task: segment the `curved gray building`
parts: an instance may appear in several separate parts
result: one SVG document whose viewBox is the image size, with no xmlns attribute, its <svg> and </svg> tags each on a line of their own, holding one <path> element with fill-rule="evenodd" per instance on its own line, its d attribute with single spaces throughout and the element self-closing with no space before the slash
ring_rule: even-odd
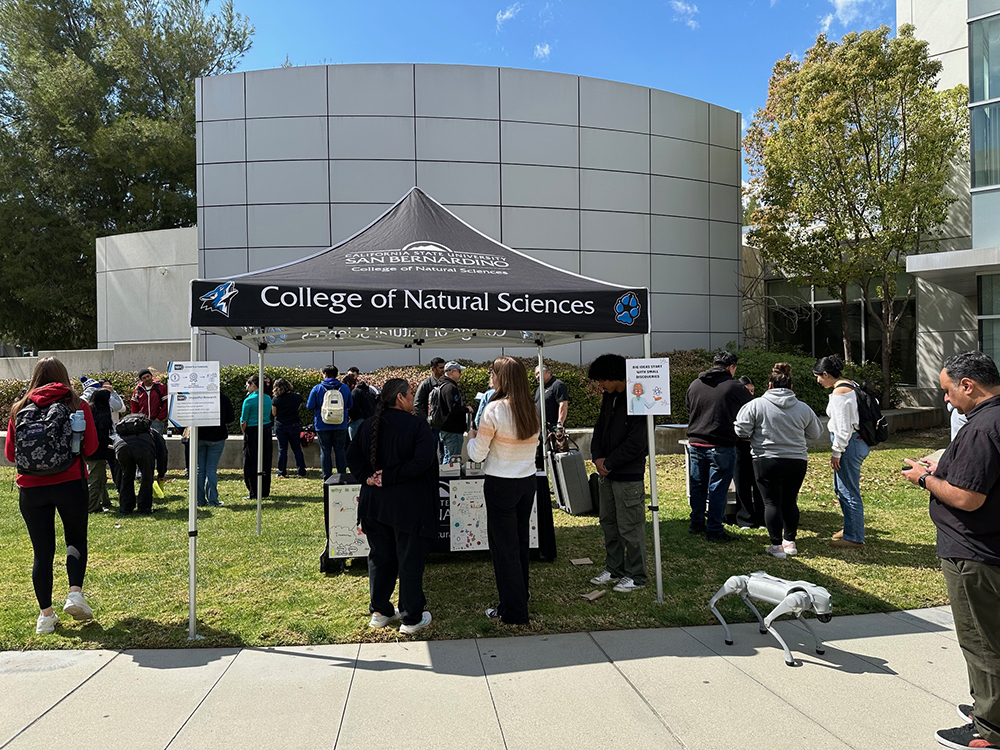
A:
<svg viewBox="0 0 1000 750">
<path fill-rule="evenodd" d="M 515 69 L 443 65 L 375 64 L 282 68 L 206 78 L 197 81 L 198 269 L 200 277 L 225 277 L 289 262 L 330 246 L 362 229 L 416 184 L 476 228 L 507 245 L 559 267 L 617 283 L 650 287 L 655 350 L 721 346 L 740 337 L 740 118 L 738 113 L 697 100 L 649 88 L 576 76 Z M 369 369 L 378 365 L 417 363 L 438 355 L 487 358 L 500 350 L 352 352 L 336 364 Z M 584 362 L 609 349 L 640 356 L 641 338 L 553 347 L 547 355 L 565 361 Z M 227 363 L 248 362 L 247 348 L 209 336 L 204 354 Z M 282 364 L 328 364 L 330 355 L 320 354 Z"/>
</svg>

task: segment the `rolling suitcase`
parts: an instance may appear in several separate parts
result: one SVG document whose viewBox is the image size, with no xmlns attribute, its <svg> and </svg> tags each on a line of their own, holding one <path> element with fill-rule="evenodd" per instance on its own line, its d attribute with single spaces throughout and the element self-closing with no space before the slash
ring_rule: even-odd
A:
<svg viewBox="0 0 1000 750">
<path fill-rule="evenodd" d="M 572 515 L 579 515 L 594 512 L 591 496 L 590 483 L 585 469 L 583 455 L 579 450 L 571 450 L 567 452 L 552 454 L 553 473 L 555 474 L 556 494 L 557 503 L 562 510 Z"/>
</svg>

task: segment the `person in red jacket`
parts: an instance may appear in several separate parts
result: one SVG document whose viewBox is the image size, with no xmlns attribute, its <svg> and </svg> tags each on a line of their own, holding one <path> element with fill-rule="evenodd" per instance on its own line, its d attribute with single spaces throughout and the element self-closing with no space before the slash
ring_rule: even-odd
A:
<svg viewBox="0 0 1000 750">
<path fill-rule="evenodd" d="M 33 550 L 32 582 L 40 610 L 35 633 L 52 633 L 59 619 L 52 608 L 53 562 L 56 547 L 54 517 L 57 510 L 62 521 L 67 549 L 66 564 L 70 590 L 62 610 L 77 620 L 89 620 L 94 616 L 82 593 L 87 559 L 88 494 L 84 456 L 94 453 L 99 448 L 99 439 L 89 405 L 72 391 L 66 367 L 57 358 L 42 358 L 36 365 L 25 395 L 18 399 L 11 408 L 5 444 L 5 455 L 8 461 L 17 464 L 15 427 L 17 415 L 31 403 L 43 408 L 57 401 L 64 401 L 72 412 L 81 410 L 86 421 L 80 453 L 63 472 L 41 475 L 17 474 L 16 483 L 19 488 L 19 509 L 27 527 Z"/>
<path fill-rule="evenodd" d="M 167 386 L 163 383 L 156 382 L 150 368 L 144 368 L 138 372 L 139 380 L 135 386 L 131 399 L 131 413 L 142 413 L 149 417 L 152 429 L 163 435 L 168 412 Z"/>
</svg>

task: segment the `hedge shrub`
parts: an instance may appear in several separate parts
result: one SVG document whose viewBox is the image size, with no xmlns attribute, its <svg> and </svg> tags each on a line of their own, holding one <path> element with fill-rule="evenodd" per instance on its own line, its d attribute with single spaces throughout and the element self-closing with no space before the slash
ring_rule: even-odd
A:
<svg viewBox="0 0 1000 750">
<path fill-rule="evenodd" d="M 816 383 L 811 371 L 816 360 L 807 357 L 756 350 L 739 351 L 738 375 L 749 375 L 756 385 L 758 394 L 764 391 L 773 363 L 784 360 L 792 365 L 795 393 L 819 414 L 824 415 L 828 393 Z M 547 361 L 553 375 L 564 382 L 569 392 L 570 404 L 567 428 L 590 428 L 596 421 L 600 406 L 600 391 L 587 377 L 588 365 L 578 366 L 563 362 Z M 654 357 L 669 357 L 671 368 L 671 416 L 657 418 L 658 423 L 685 423 L 689 420 L 684 398 L 687 388 L 699 373 L 711 367 L 713 352 L 701 349 L 656 353 Z M 238 418 L 245 395 L 245 379 L 259 371 L 254 365 L 221 367 L 222 390 L 232 401 L 238 420 L 228 426 L 231 433 L 239 433 Z M 310 391 L 323 377 L 318 369 L 292 367 L 265 367 L 265 374 L 273 379 L 284 378 L 306 399 Z M 488 364 L 459 360 L 465 367 L 459 387 L 466 403 L 475 406 L 475 395 L 488 389 Z M 429 374 L 426 365 L 383 368 L 366 374 L 366 379 L 379 387 L 390 378 L 404 378 L 418 384 Z M 867 384 L 877 392 L 881 391 L 881 367 L 874 362 L 863 365 L 846 365 L 845 376 Z M 97 379 L 109 379 L 127 404 L 137 379 L 137 372 L 112 371 L 88 374 Z M 28 381 L 9 379 L 0 381 L 0 414 L 6 415 Z M 533 374 L 537 359 L 522 358 L 530 377 L 532 390 L 537 386 Z M 898 373 L 894 372 L 891 409 L 900 402 Z M 314 415 L 303 407 L 300 413 L 303 424 L 311 424 Z M 75 381 L 77 392 L 82 390 L 80 383 Z"/>
</svg>

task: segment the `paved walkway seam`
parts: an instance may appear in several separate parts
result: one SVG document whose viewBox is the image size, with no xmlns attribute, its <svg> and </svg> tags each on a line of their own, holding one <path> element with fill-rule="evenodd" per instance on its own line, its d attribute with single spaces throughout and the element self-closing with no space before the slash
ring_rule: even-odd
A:
<svg viewBox="0 0 1000 750">
<path fill-rule="evenodd" d="M 612 666 L 647 707 L 676 742 L 683 748 L 687 748 L 687 745 L 674 731 L 647 699 L 644 695 L 603 648 L 595 638 L 592 632 L 588 631 L 587 634 L 598 649 Z"/>
<path fill-rule="evenodd" d="M 232 666 L 243 652 L 244 648 L 240 648 L 234 657 L 221 673 L 217 679 L 206 692 L 198 703 L 192 710 L 187 718 L 185 719 L 166 745 L 164 750 L 167 750 L 177 738 L 191 719 L 204 703 L 221 681 Z"/>
<path fill-rule="evenodd" d="M 483 660 L 482 651 L 478 642 L 479 638 L 477 635 L 476 640 L 476 649 L 481 665 L 486 686 L 497 721 L 498 727 L 505 750 L 508 750 L 508 747 L 503 727 L 489 681 L 489 676 L 485 668 L 485 664 Z"/>
<path fill-rule="evenodd" d="M 357 667 L 360 656 L 360 652 L 363 644 L 358 642 L 354 665 L 352 669 L 351 678 L 344 701 L 342 712 L 333 747 L 334 750 L 338 747 L 339 741 L 345 718 L 348 704 L 350 699 L 354 678 L 357 672 Z"/>
<path fill-rule="evenodd" d="M 123 650 L 115 651 L 115 656 L 110 659 L 56 702 L 19 731 L 0 747 L 1 750 L 11 744 L 20 736 L 29 729 L 44 718 L 48 714 L 92 679 L 122 654 Z"/>
</svg>

